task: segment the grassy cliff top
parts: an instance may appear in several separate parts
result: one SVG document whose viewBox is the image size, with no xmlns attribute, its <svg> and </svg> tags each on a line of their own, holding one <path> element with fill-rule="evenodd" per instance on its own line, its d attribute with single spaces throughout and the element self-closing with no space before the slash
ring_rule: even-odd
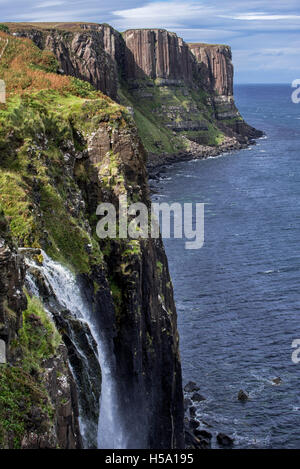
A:
<svg viewBox="0 0 300 469">
<path fill-rule="evenodd" d="M 188 45 L 191 49 L 201 47 L 222 47 L 230 49 L 230 46 L 225 44 L 218 44 L 200 43 L 188 43 Z"/>
<path fill-rule="evenodd" d="M 61 76 L 57 75 L 58 64 L 53 54 L 39 49 L 28 39 L 20 39 L 0 31 L 0 52 L 1 56 L 0 63 L 0 79 L 4 80 L 6 84 L 6 90 L 8 99 L 13 94 L 21 94 L 26 91 L 46 89 L 53 89 L 61 91 L 71 91 L 72 87 L 72 83 L 69 77 Z"/>
<path fill-rule="evenodd" d="M 79 31 L 83 31 L 85 26 L 92 26 L 96 27 L 101 25 L 100 23 L 80 22 L 6 22 L 5 25 L 9 28 L 12 33 L 17 31 L 21 29 L 29 30 L 33 29 L 46 30 L 53 30 L 51 29 L 59 30 L 75 32 Z"/>
<path fill-rule="evenodd" d="M 171 34 L 177 34 L 172 32 L 164 28 L 130 28 L 126 30 L 123 32 L 137 31 L 156 31 L 169 32 Z"/>
</svg>

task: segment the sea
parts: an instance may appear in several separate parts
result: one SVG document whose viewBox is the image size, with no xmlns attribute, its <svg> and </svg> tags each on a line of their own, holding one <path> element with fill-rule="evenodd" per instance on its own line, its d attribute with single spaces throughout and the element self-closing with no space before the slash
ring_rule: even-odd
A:
<svg viewBox="0 0 300 469">
<path fill-rule="evenodd" d="M 300 305 L 299 298 L 300 262 L 300 104 L 293 104 L 291 85 L 251 85 L 235 86 L 235 98 L 238 109 L 248 123 L 265 132 L 265 136 L 247 149 L 227 153 L 217 157 L 178 163 L 166 168 L 155 187 L 156 193 L 153 197 L 154 202 L 205 203 L 204 228 L 204 246 L 197 250 L 186 250 L 184 239 L 164 239 L 177 305 L 181 355 L 184 384 L 191 380 L 197 383 L 205 400 L 197 404 L 197 417 L 202 427 L 213 434 L 212 446 L 217 449 L 216 434 L 221 431 L 234 439 L 234 448 L 300 448 L 300 364 L 297 359 L 297 339 L 300 345 Z M 240 389 L 249 395 L 248 401 L 243 403 L 236 398 Z"/>
</svg>

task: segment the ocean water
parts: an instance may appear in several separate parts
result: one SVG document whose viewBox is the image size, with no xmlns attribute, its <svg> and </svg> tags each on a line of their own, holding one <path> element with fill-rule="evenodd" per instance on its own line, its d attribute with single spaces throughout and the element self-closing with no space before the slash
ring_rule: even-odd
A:
<svg viewBox="0 0 300 469">
<path fill-rule="evenodd" d="M 206 400 L 199 405 L 197 412 L 203 427 L 209 429 L 215 435 L 218 430 L 235 437 L 235 448 L 300 448 L 300 365 L 292 362 L 292 341 L 300 338 L 300 305 L 299 300 L 300 248 L 300 106 L 291 102 L 291 87 L 287 85 L 240 85 L 235 88 L 236 102 L 241 113 L 249 123 L 266 132 L 266 137 L 257 141 L 257 145 L 246 150 L 230 153 L 217 158 L 180 163 L 168 168 L 156 188 L 160 194 L 153 197 L 154 201 L 205 203 L 205 242 L 203 248 L 197 251 L 184 249 L 184 240 L 172 239 L 165 241 L 177 307 L 184 382 L 195 380 Z M 247 391 L 251 398 L 244 404 L 236 399 L 239 389 Z M 274 385 L 272 379 L 281 377 L 282 385 Z"/>
</svg>

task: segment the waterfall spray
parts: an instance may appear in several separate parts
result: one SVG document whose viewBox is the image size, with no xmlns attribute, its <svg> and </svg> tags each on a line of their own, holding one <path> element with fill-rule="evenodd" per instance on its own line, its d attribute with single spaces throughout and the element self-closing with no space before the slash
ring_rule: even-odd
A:
<svg viewBox="0 0 300 469">
<path fill-rule="evenodd" d="M 126 444 L 125 433 L 122 427 L 122 423 L 119 414 L 118 398 L 116 388 L 112 367 L 112 357 L 110 357 L 102 334 L 97 325 L 91 309 L 84 299 L 79 286 L 73 274 L 67 269 L 50 258 L 43 251 L 43 265 L 39 266 L 30 259 L 26 259 L 27 265 L 35 269 L 39 269 L 43 276 L 55 295 L 58 304 L 64 309 L 66 309 L 76 318 L 87 324 L 97 345 L 98 353 L 98 359 L 100 364 L 102 375 L 102 382 L 100 404 L 100 410 L 98 426 L 98 448 L 105 449 L 126 449 Z M 27 285 L 33 295 L 39 295 L 34 279 L 28 271 L 27 276 Z M 81 430 L 84 434 L 85 423 L 81 421 Z"/>
</svg>

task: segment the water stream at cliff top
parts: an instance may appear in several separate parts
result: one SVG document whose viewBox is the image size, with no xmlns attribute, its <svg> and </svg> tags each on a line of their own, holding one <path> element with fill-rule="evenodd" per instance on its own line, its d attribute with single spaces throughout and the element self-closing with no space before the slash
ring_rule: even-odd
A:
<svg viewBox="0 0 300 469">
<path fill-rule="evenodd" d="M 28 259 L 26 261 L 29 267 L 40 270 L 44 278 L 48 283 L 53 291 L 59 304 L 63 309 L 67 309 L 74 317 L 82 322 L 87 324 L 97 345 L 99 363 L 101 368 L 102 378 L 100 405 L 100 412 L 98 426 L 98 448 L 103 449 L 126 449 L 126 440 L 119 415 L 119 411 L 117 401 L 117 395 L 115 383 L 112 370 L 111 358 L 108 353 L 102 336 L 92 315 L 91 309 L 84 299 L 79 286 L 73 274 L 66 268 L 54 261 L 43 252 L 43 265 L 39 266 Z M 39 297 L 39 292 L 33 277 L 27 272 L 27 284 L 34 295 Z M 81 431 L 84 441 L 86 423 L 80 417 L 80 425 Z M 86 358 L 82 355 L 83 363 Z M 81 351 L 81 356 L 84 352 Z"/>
</svg>

